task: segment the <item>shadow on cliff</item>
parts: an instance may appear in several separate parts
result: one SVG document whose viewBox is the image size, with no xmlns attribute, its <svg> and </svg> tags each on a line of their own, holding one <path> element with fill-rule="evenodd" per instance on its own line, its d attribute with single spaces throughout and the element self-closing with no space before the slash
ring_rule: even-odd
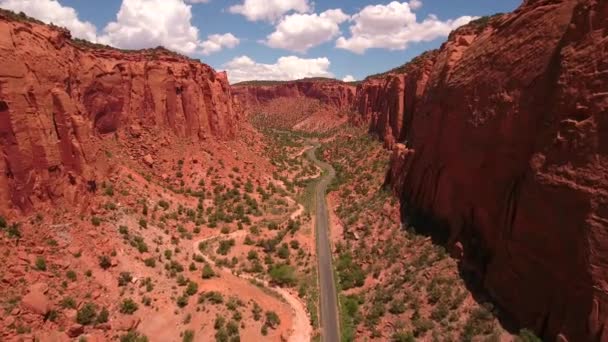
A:
<svg viewBox="0 0 608 342">
<path fill-rule="evenodd" d="M 452 258 L 458 261 L 458 269 L 460 278 L 463 280 L 467 289 L 472 295 L 473 299 L 480 305 L 491 311 L 493 315 L 497 318 L 503 328 L 513 335 L 518 334 L 521 328 L 516 324 L 514 319 L 503 310 L 499 308 L 483 285 L 483 275 L 485 272 L 484 254 L 482 250 L 474 249 L 473 245 L 466 246 L 462 254 L 468 256 L 466 260 L 454 254 L 454 247 L 451 241 L 450 230 L 447 224 L 440 221 L 420 210 L 412 209 L 405 201 L 401 201 L 400 208 L 400 215 L 403 229 L 411 233 L 429 238 L 434 245 L 443 247 L 450 252 Z"/>
</svg>

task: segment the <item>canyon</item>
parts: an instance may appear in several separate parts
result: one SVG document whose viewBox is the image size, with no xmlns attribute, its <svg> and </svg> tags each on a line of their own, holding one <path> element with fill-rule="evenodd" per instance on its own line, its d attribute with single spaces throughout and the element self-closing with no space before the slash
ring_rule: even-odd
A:
<svg viewBox="0 0 608 342">
<path fill-rule="evenodd" d="M 340 304 L 356 302 L 352 288 L 361 287 L 378 298 L 385 283 L 402 298 L 423 286 L 425 296 L 444 286 L 472 290 L 463 293 L 452 324 L 489 302 L 506 327 L 527 328 L 546 341 L 608 341 L 608 276 L 607 195 L 608 160 L 603 132 L 608 106 L 608 3 L 594 0 L 526 0 L 515 12 L 478 19 L 452 32 L 444 44 L 402 66 L 353 84 L 327 79 L 229 84 L 226 76 L 197 61 L 160 48 L 140 51 L 121 51 L 72 39 L 67 31 L 6 12 L 0 12 L 0 144 L 2 151 L 0 190 L 3 231 L 11 227 L 4 219 L 22 224 L 18 239 L 2 237 L 8 263 L 2 270 L 0 291 L 6 299 L 20 279 L 23 308 L 12 305 L 8 311 L 14 327 L 16 318 L 53 337 L 58 327 L 84 331 L 83 324 L 68 325 L 73 311 L 52 324 L 43 319 L 64 292 L 50 274 L 26 272 L 44 255 L 61 270 L 95 268 L 98 257 L 111 256 L 111 276 L 98 269 L 93 274 L 95 281 L 63 287 L 92 293 L 109 307 L 119 296 L 113 280 L 127 264 L 144 278 L 159 275 L 130 260 L 167 260 L 149 250 L 142 255 L 125 249 L 117 232 L 109 237 L 92 218 L 102 216 L 102 227 L 148 225 L 154 226 L 154 243 L 178 256 L 168 242 L 185 251 L 177 236 L 195 235 L 200 254 L 212 267 L 250 258 L 252 270 L 261 251 L 276 251 L 270 240 L 291 238 L 302 252 L 293 271 L 307 280 L 303 297 L 309 317 L 315 317 L 314 265 L 314 224 L 310 213 L 302 215 L 308 183 L 319 170 L 307 159 L 297 159 L 314 143 L 322 143 L 322 158 L 336 167 L 338 179 L 328 198 L 332 235 L 338 278 L 344 294 Z M 272 339 L 297 337 L 290 325 L 293 308 L 262 290 L 217 267 L 218 278 L 197 285 L 209 293 L 222 292 L 224 285 L 244 296 L 243 305 L 279 313 L 281 323 L 261 323 L 248 315 L 243 337 L 256 339 L 261 328 Z M 173 313 L 174 284 L 160 276 L 157 311 L 145 311 L 168 320 L 131 324 L 151 336 L 182 332 L 169 329 L 169 325 L 185 326 Z M 389 329 L 396 321 L 373 317 L 374 308 L 365 308 L 364 317 L 374 324 L 367 326 L 354 317 L 348 324 L 361 337 L 386 341 Z M 410 321 L 415 338 L 430 339 L 420 317 L 432 310 L 414 300 L 409 308 L 389 308 L 390 314 Z M 50 226 L 60 230 L 67 223 L 71 239 L 54 238 L 63 251 L 41 246 L 50 233 L 36 233 Z M 380 270 L 395 266 L 403 279 L 415 273 L 426 279 L 424 285 L 408 287 Z M 199 309 L 188 311 L 196 323 L 213 325 L 213 318 L 235 310 L 214 308 L 205 317 Z M 235 221 L 218 219 L 224 235 L 209 227 L 212 217 L 222 217 L 225 203 L 234 208 Z M 262 233 L 257 250 L 246 241 L 248 222 Z M 345 286 L 349 273 L 360 268 L 367 272 L 359 285 Z M 233 199 L 241 188 L 257 188 L 244 198 L 247 215 Z M 93 253 L 73 260 L 63 254 L 87 253 L 88 240 L 100 238 Z M 478 334 L 509 339 L 514 333 L 495 328 Z M 395 261 L 379 267 L 368 255 L 393 255 Z M 437 334 L 468 333 L 469 320 L 462 328 L 449 326 Z M 117 333 L 112 329 L 95 329 L 91 334 L 102 340 Z M 175 224 L 164 207 L 167 200 L 176 209 Z M 428 251 L 437 261 L 428 265 L 419 257 Z M 119 214 L 107 204 L 108 197 L 124 210 Z M 374 136 L 382 147 L 362 136 L 357 129 Z M 237 246 L 226 254 L 217 252 L 231 242 Z M 355 210 L 367 210 L 363 218 L 352 218 Z M 437 270 L 452 267 L 452 279 Z M 153 240 L 144 229 L 140 233 L 150 246 Z M 182 263 L 196 259 L 196 252 L 184 256 Z M 312 319 L 310 330 L 323 331 Z M 10 338 L 9 325 L 0 325 Z M 374 190 L 387 187 L 392 194 Z M 368 253 L 356 256 L 357 247 Z M 444 248 L 452 259 L 442 258 Z"/>
</svg>

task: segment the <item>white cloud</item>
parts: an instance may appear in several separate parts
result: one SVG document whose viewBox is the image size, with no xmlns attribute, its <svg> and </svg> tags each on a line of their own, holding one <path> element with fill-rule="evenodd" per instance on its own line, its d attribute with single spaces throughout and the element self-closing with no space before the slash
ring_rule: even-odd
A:
<svg viewBox="0 0 608 342">
<path fill-rule="evenodd" d="M 193 54 L 199 49 L 202 43 L 199 39 L 198 30 L 191 22 L 192 16 L 191 7 L 180 0 L 123 0 L 122 4 L 115 21 L 110 23 L 105 27 L 103 36 L 98 37 L 100 42 L 120 48 L 133 49 L 149 48 L 161 45 L 172 50 L 187 54 Z"/>
<path fill-rule="evenodd" d="M 230 13 L 239 14 L 245 16 L 250 21 L 267 21 L 274 22 L 287 13 L 293 11 L 300 13 L 307 13 L 312 10 L 312 6 L 308 0 L 244 0 L 243 4 L 234 5 L 229 8 Z"/>
<path fill-rule="evenodd" d="M 294 14 L 286 16 L 279 22 L 274 32 L 267 36 L 265 43 L 269 46 L 275 48 L 279 48 L 302 53 L 313 47 L 329 41 L 333 39 L 340 34 L 339 24 L 349 19 L 349 16 L 345 14 L 339 9 L 332 9 L 319 14 Z"/>
<path fill-rule="evenodd" d="M 352 82 L 356 81 L 356 79 L 354 76 L 350 75 L 347 75 L 343 78 L 343 82 Z"/>
<path fill-rule="evenodd" d="M 79 20 L 77 12 L 73 8 L 63 6 L 55 0 L 0 0 L 0 7 L 17 12 L 23 12 L 29 16 L 34 17 L 46 23 L 52 23 L 59 26 L 65 27 L 70 30 L 73 36 L 79 38 L 95 42 L 96 40 L 96 27 L 89 22 Z"/>
<path fill-rule="evenodd" d="M 224 65 L 228 74 L 228 77 L 231 83 L 236 83 L 249 80 L 289 80 L 300 79 L 310 77 L 333 77 L 334 75 L 329 71 L 330 61 L 326 58 L 305 59 L 293 56 L 280 57 L 275 64 L 267 64 L 259 63 L 246 56 L 242 56 L 233 59 Z"/>
<path fill-rule="evenodd" d="M 416 10 L 422 7 L 422 5 L 423 5 L 421 0 L 410 0 L 409 3 L 409 5 L 412 10 Z"/>
<path fill-rule="evenodd" d="M 210 35 L 206 41 L 201 44 L 202 50 L 202 54 L 207 55 L 220 51 L 224 48 L 233 48 L 237 46 L 241 41 L 231 33 L 221 34 L 216 34 Z"/>
<path fill-rule="evenodd" d="M 212 0 L 186 0 L 187 3 L 196 4 L 204 3 L 208 3 Z"/>
<path fill-rule="evenodd" d="M 386 5 L 368 5 L 352 17 L 353 24 L 350 28 L 350 38 L 340 37 L 336 42 L 336 47 L 361 54 L 371 48 L 382 48 L 392 50 L 405 50 L 410 43 L 429 41 L 446 36 L 453 30 L 477 18 L 466 15 L 453 20 L 442 21 L 432 14 L 420 23 L 412 10 L 420 7 L 422 3 L 418 0 L 412 0 L 409 4 L 405 2 L 401 3 L 394 1 Z"/>
</svg>

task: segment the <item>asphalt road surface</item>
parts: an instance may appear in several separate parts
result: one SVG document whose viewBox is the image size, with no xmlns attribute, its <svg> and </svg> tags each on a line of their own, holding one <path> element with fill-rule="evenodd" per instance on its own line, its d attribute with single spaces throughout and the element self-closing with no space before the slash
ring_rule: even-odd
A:
<svg viewBox="0 0 608 342">
<path fill-rule="evenodd" d="M 340 342 L 340 337 L 338 303 L 332 263 L 332 253 L 329 236 L 329 227 L 328 212 L 326 202 L 326 194 L 327 188 L 335 176 L 335 171 L 332 166 L 317 159 L 315 153 L 318 147 L 318 145 L 306 152 L 309 159 L 324 170 L 322 178 L 317 185 L 315 197 L 316 207 L 316 235 L 318 258 L 318 269 L 320 289 L 321 323 L 321 333 L 323 342 Z"/>
</svg>

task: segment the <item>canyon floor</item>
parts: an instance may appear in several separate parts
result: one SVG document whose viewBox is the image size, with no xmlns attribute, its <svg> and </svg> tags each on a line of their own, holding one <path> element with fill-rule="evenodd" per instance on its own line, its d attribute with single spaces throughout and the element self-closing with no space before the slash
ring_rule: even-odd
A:
<svg viewBox="0 0 608 342">
<path fill-rule="evenodd" d="M 5 261 L 1 270 L 0 294 L 3 318 L 0 324 L 3 341 L 104 341 L 109 340 L 132 341 L 283 341 L 340 340 L 413 341 L 513 341 L 496 318 L 497 310 L 468 286 L 465 278 L 443 247 L 413 227 L 402 223 L 397 199 L 382 186 L 389 160 L 389 152 L 363 130 L 347 123 L 325 125 L 308 131 L 292 130 L 303 118 L 276 125 L 276 116 L 253 116 L 252 125 L 240 138 L 229 142 L 211 142 L 203 147 L 182 140 L 152 157 L 144 156 L 144 163 L 132 159 L 112 138 L 103 141 L 105 154 L 113 168 L 110 177 L 98 185 L 86 211 L 75 213 L 68 207 L 40 206 L 35 214 L 18 221 L 2 220 L 1 244 Z M 339 293 L 339 323 L 321 319 L 314 218 L 319 198 L 315 199 L 318 183 L 327 172 L 310 157 L 316 155 L 335 168 L 336 174 L 328 189 L 329 233 L 336 285 Z M 148 142 L 155 138 L 137 127 L 138 139 Z M 330 332 L 324 325 L 336 325 L 341 330 Z"/>
</svg>

